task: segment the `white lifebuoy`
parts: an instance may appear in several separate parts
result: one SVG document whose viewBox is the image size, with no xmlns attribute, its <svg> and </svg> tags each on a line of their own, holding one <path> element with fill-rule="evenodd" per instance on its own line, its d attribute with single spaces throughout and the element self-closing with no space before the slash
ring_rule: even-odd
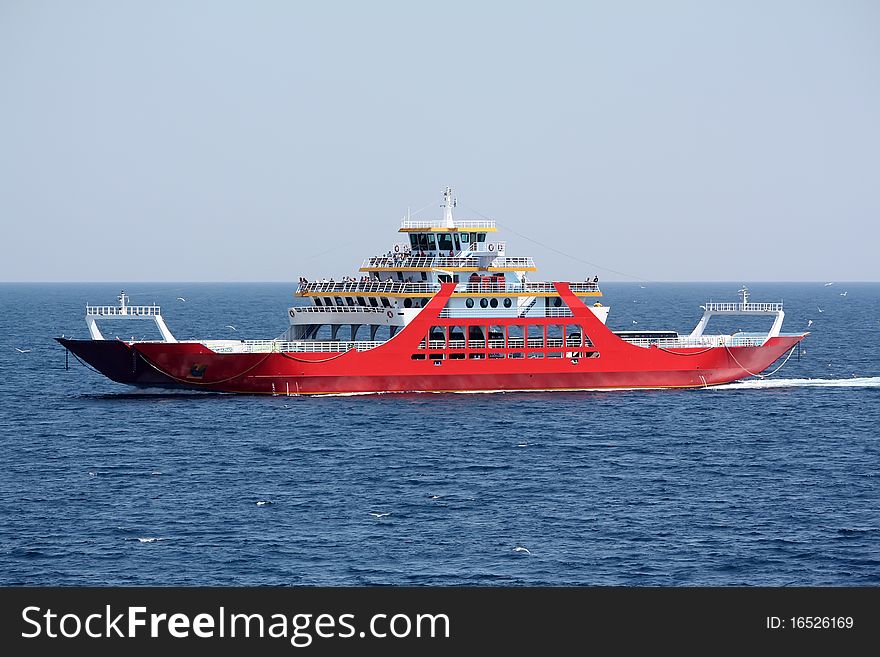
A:
<svg viewBox="0 0 880 657">
<path fill-rule="evenodd" d="M 493 243 L 489 243 L 488 245 L 488 249 L 489 251 L 493 251 L 494 249 L 494 245 Z"/>
<path fill-rule="evenodd" d="M 400 247 L 399 245 L 395 245 L 394 247 L 394 251 L 395 253 L 399 253 L 400 251 Z"/>
<path fill-rule="evenodd" d="M 388 318 L 392 318 L 393 316 L 393 312 L 391 311 L 387 311 L 387 316 Z"/>
<path fill-rule="evenodd" d="M 289 313 L 290 317 L 294 317 L 296 312 L 292 307 L 289 311 Z"/>
</svg>

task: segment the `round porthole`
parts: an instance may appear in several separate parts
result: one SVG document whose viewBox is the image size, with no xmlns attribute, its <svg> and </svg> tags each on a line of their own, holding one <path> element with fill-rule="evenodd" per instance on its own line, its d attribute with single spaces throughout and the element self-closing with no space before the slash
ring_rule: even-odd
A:
<svg viewBox="0 0 880 657">
<path fill-rule="evenodd" d="M 465 303 L 467 307 L 468 308 L 472 308 L 474 305 L 474 299 L 472 298 L 467 298 Z"/>
<path fill-rule="evenodd" d="M 482 308 L 486 308 L 488 305 L 488 301 L 486 298 L 482 298 L 480 301 L 480 305 Z"/>
<path fill-rule="evenodd" d="M 505 308 L 510 308 L 512 304 L 512 302 L 510 298 L 505 298 L 503 302 Z"/>
<path fill-rule="evenodd" d="M 412 307 L 412 299 L 408 298 L 405 298 L 404 301 L 404 307 L 408 308 Z"/>
<path fill-rule="evenodd" d="M 557 297 L 555 299 L 554 297 L 553 305 L 556 307 L 561 307 L 562 303 L 562 302 L 561 298 Z"/>
<path fill-rule="evenodd" d="M 498 299 L 496 298 L 492 298 L 490 301 L 490 306 L 493 308 L 497 308 L 498 304 Z"/>
</svg>

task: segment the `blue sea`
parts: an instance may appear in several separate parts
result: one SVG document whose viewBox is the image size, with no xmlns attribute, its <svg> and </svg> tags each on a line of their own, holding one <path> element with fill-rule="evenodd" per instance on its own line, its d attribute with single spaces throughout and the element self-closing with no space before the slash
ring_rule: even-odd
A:
<svg viewBox="0 0 880 657">
<path fill-rule="evenodd" d="M 1 284 L 0 300 L 0 585 L 194 585 L 783 586 L 880 586 L 880 283 L 749 283 L 753 301 L 785 301 L 785 332 L 811 331 L 802 348 L 770 376 L 710 389 L 565 393 L 407 394 L 317 398 L 258 397 L 132 389 L 103 378 L 66 355 L 53 336 L 85 337 L 84 304 L 111 304 L 123 287 L 134 304 L 160 303 L 169 327 L 178 338 L 274 338 L 284 330 L 293 284 Z M 738 283 L 603 283 L 612 328 L 692 330 L 706 301 L 737 300 Z M 109 338 L 154 337 L 152 326 L 128 322 L 106 329 Z"/>
</svg>

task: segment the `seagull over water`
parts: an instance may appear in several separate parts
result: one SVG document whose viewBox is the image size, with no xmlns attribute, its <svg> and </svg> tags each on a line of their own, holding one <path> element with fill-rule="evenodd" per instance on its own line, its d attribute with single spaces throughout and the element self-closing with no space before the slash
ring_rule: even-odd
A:
<svg viewBox="0 0 880 657">
<path fill-rule="evenodd" d="M 186 299 L 182 297 L 177 297 L 177 300 L 184 302 L 186 301 Z"/>
<path fill-rule="evenodd" d="M 818 307 L 817 308 L 818 312 L 823 313 L 824 311 L 824 310 Z"/>
<path fill-rule="evenodd" d="M 848 291 L 844 291 L 843 293 L 840 293 L 840 296 L 845 296 L 843 297 L 847 296 Z"/>
<path fill-rule="evenodd" d="M 32 351 L 31 349 L 22 349 L 17 347 L 14 349 L 20 353 L 28 353 Z"/>
<path fill-rule="evenodd" d="M 808 320 L 808 327 L 812 325 L 813 321 L 813 320 L 809 319 L 811 320 Z"/>
<path fill-rule="evenodd" d="M 385 517 L 390 515 L 390 513 L 375 513 L 371 512 L 370 515 L 379 518 Z"/>
<path fill-rule="evenodd" d="M 522 552 L 527 554 L 531 554 L 529 550 L 527 548 L 523 547 L 517 547 L 512 550 L 515 552 Z"/>
<path fill-rule="evenodd" d="M 235 327 L 231 325 L 227 325 L 226 327 L 232 329 L 233 331 L 237 331 L 236 327 Z"/>
<path fill-rule="evenodd" d="M 827 282 L 823 285 L 828 286 L 835 284 L 832 282 Z"/>
</svg>

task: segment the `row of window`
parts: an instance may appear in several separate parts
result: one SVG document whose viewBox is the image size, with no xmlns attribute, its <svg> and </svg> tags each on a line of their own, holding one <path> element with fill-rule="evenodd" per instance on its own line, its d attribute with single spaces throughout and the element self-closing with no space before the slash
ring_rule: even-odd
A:
<svg viewBox="0 0 880 657">
<path fill-rule="evenodd" d="M 435 250 L 446 251 L 467 249 L 472 237 L 467 232 L 459 233 L 440 232 L 442 233 L 410 233 L 410 240 L 413 251 L 431 251 Z M 473 242 L 486 242 L 486 233 L 475 233 Z"/>
<path fill-rule="evenodd" d="M 360 296 L 354 297 L 344 297 L 337 296 L 333 297 L 314 297 L 315 306 L 324 307 L 343 306 L 378 307 L 380 306 L 389 308 L 393 306 L 387 297 L 379 297 L 381 298 Z M 420 308 L 425 306 L 429 302 L 430 298 L 412 298 L 406 297 L 403 302 L 404 308 Z M 497 303 L 491 307 L 496 307 Z"/>
<path fill-rule="evenodd" d="M 467 340 L 468 348 L 481 348 L 469 346 L 473 343 L 482 343 L 484 349 L 486 338 L 496 348 L 500 347 L 515 348 L 520 345 L 529 348 L 539 348 L 545 346 L 562 346 L 564 340 L 565 346 L 593 346 L 589 338 L 585 335 L 581 324 L 548 324 L 518 323 L 504 326 L 492 325 L 431 326 L 427 336 L 432 349 L 439 348 L 465 348 L 463 343 Z M 426 348 L 423 340 L 420 347 Z"/>
<path fill-rule="evenodd" d="M 481 308 L 485 308 L 489 307 L 493 308 L 497 308 L 499 304 L 499 300 L 496 296 L 491 298 L 480 298 L 479 303 Z M 503 305 L 506 309 L 512 307 L 512 299 L 506 296 L 503 300 Z M 466 308 L 473 308 L 475 304 L 474 298 L 468 297 L 465 302 Z"/>
<path fill-rule="evenodd" d="M 568 358 L 575 364 L 582 358 L 599 358 L 599 351 L 589 352 L 511 352 L 507 353 L 493 352 L 488 353 L 488 359 L 545 359 L 557 359 Z M 428 354 L 420 353 L 412 353 L 411 360 L 432 360 L 437 364 L 443 360 L 487 360 L 487 354 L 479 353 L 462 354 L 458 353 L 432 353 Z"/>
<path fill-rule="evenodd" d="M 374 297 L 343 297 L 337 296 L 335 297 L 315 297 L 314 301 L 316 306 L 323 307 L 344 306 L 379 307 L 381 301 L 381 307 L 392 307 L 388 298 L 382 297 L 378 299 Z"/>
</svg>

